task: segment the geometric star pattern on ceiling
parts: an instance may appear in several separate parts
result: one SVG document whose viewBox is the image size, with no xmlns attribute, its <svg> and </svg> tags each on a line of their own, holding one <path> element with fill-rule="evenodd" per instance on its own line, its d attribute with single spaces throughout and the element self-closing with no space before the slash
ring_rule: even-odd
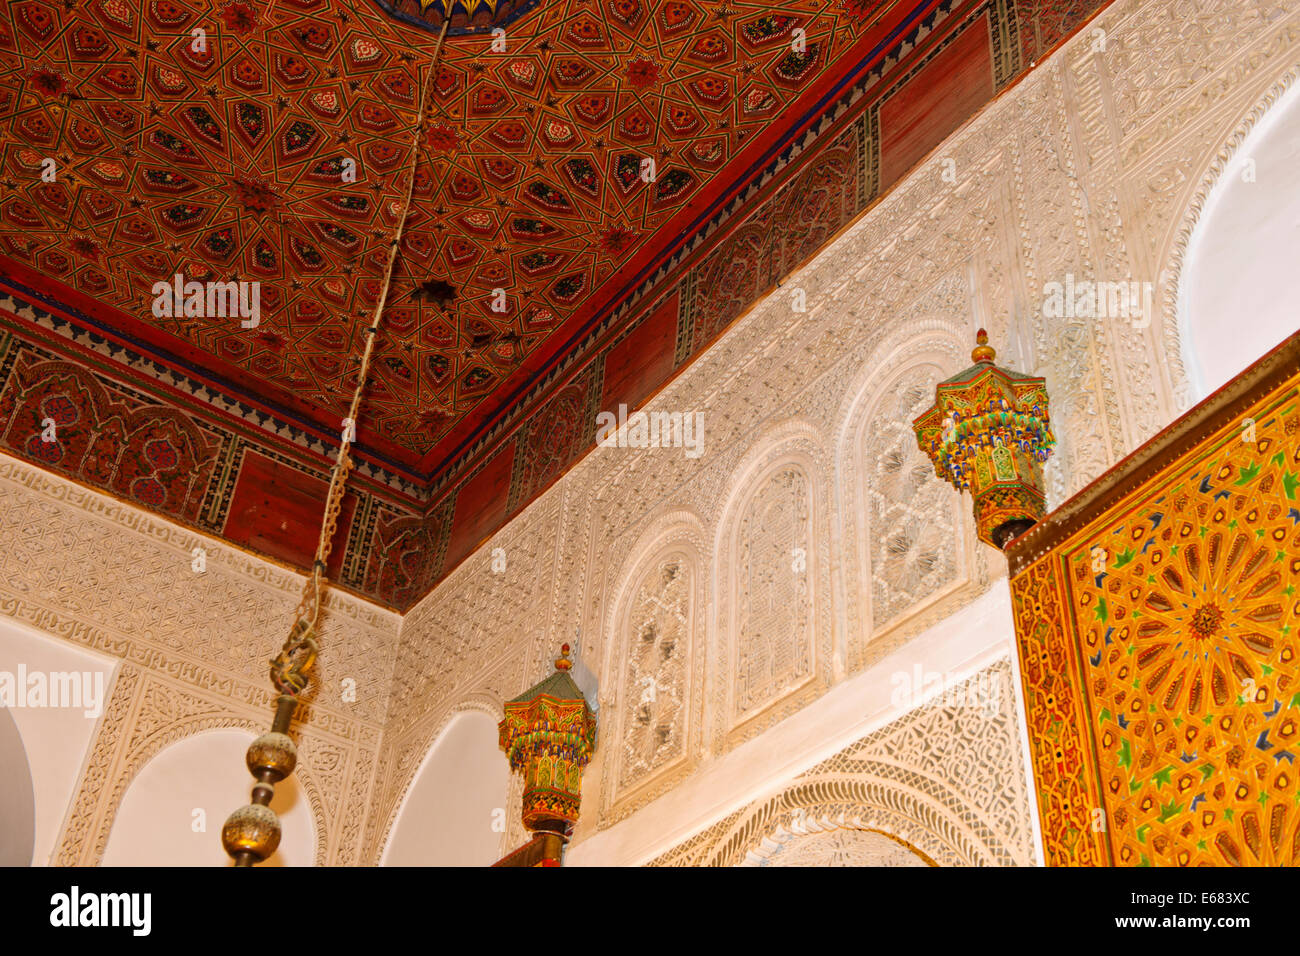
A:
<svg viewBox="0 0 1300 956">
<path fill-rule="evenodd" d="M 375 4 L 322 0 L 211 4 L 158 0 L 94 0 L 84 5 L 23 0 L 0 11 L 0 125 L 4 129 L 0 254 L 21 261 L 241 371 L 258 389 L 342 418 L 355 381 L 357 355 L 400 204 L 422 70 L 438 37 L 394 20 Z M 417 461 L 468 416 L 490 414 L 525 358 L 560 348 L 565 321 L 601 305 L 601 289 L 637 251 L 668 242 L 665 226 L 690 202 L 728 185 L 723 169 L 821 74 L 850 66 L 836 62 L 868 25 L 874 5 L 849 12 L 831 1 L 770 4 L 668 0 L 567 0 L 533 9 L 508 26 L 503 52 L 485 35 L 448 36 L 430 89 L 427 126 L 415 174 L 414 195 L 366 396 L 363 425 L 374 438 Z M 188 279 L 259 281 L 262 297 L 261 324 L 252 332 L 230 318 L 150 315 L 151 287 L 179 272 Z M 431 281 L 446 284 L 455 296 L 419 294 Z M 57 174 L 51 183 L 40 176 L 52 157 Z"/>
</svg>

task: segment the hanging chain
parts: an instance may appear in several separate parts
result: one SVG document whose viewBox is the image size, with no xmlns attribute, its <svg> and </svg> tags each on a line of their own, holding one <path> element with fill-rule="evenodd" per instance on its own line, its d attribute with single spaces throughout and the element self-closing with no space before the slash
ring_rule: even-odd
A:
<svg viewBox="0 0 1300 956">
<path fill-rule="evenodd" d="M 305 585 L 288 638 L 279 653 L 270 663 L 271 681 L 281 694 L 296 699 L 309 685 L 309 672 L 319 651 L 316 635 L 326 570 L 348 477 L 354 465 L 350 447 L 355 438 L 356 422 L 382 315 L 390 288 L 395 264 L 412 200 L 420 141 L 424 131 L 427 92 L 438 65 L 450 18 L 444 22 L 429 68 L 421 83 L 417 121 L 412 137 L 411 160 L 402 209 L 389 247 L 383 282 L 370 326 L 365 331 L 366 343 L 361 359 L 358 379 L 341 434 L 342 438 L 332 470 L 320 535 L 311 572 Z"/>
</svg>

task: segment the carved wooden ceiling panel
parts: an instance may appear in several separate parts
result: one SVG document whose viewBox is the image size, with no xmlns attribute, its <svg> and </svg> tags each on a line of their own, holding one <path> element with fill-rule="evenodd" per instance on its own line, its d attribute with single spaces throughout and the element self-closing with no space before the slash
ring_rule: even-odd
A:
<svg viewBox="0 0 1300 956">
<path fill-rule="evenodd" d="M 420 79 L 438 38 L 387 15 L 379 4 L 324 0 L 213 4 L 119 0 L 58 4 L 29 1 L 10 5 L 0 25 L 0 104 L 7 116 L 5 169 L 12 184 L 0 215 L 2 252 L 123 312 L 142 337 L 171 350 L 194 350 L 258 395 L 324 420 L 341 418 L 351 391 L 362 326 L 378 295 L 383 260 L 398 212 Z M 366 407 L 365 440 L 395 460 L 424 472 L 487 421 L 618 294 L 624 275 L 678 240 L 694 209 L 733 187 L 761 143 L 803 121 L 803 96 L 857 65 L 849 53 L 885 4 L 848 11 L 822 0 L 773 5 L 636 0 L 567 0 L 539 5 L 499 36 L 449 36 L 432 83 L 430 117 L 416 171 L 415 197 Z M 260 280 L 264 307 L 255 333 L 224 316 L 152 317 L 152 286 L 178 273 L 191 280 Z M 56 162 L 53 182 L 39 176 L 48 157 Z"/>
</svg>

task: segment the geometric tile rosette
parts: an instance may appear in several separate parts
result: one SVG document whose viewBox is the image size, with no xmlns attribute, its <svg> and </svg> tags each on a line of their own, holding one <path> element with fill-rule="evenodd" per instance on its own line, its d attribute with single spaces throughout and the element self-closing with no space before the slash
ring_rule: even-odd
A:
<svg viewBox="0 0 1300 956">
<path fill-rule="evenodd" d="M 1035 771 L 1049 864 L 1182 866 L 1285 865 L 1300 861 L 1300 790 L 1296 757 L 1300 750 L 1300 397 L 1297 376 L 1254 405 L 1245 418 L 1233 418 L 1186 455 L 1161 470 L 1015 578 L 1013 592 Z"/>
</svg>

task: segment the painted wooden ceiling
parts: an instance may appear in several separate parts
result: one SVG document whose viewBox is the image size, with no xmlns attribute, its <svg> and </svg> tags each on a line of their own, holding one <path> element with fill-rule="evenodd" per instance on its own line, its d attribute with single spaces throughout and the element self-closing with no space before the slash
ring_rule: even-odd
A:
<svg viewBox="0 0 1300 956">
<path fill-rule="evenodd" d="M 384 256 L 395 223 L 421 73 L 433 55 L 437 34 L 408 24 L 420 4 L 302 0 L 214 5 L 153 0 L 28 1 L 10 5 L 0 41 L 4 53 L 0 107 L 13 113 L 7 169 L 26 179 L 0 215 L 0 250 L 120 311 L 127 328 L 164 349 L 194 358 L 266 400 L 336 426 L 351 395 L 362 329 L 377 297 Z M 638 0 L 562 0 L 502 19 L 504 35 L 468 33 L 448 37 L 432 83 L 428 126 L 416 169 L 415 194 L 362 422 L 363 444 L 421 476 L 445 464 L 624 292 L 625 275 L 665 254 L 702 206 L 734 186 L 763 147 L 805 116 L 803 96 L 855 66 L 854 44 L 891 3 L 848 9 L 823 0 L 774 5 Z M 226 317 L 151 316 L 153 283 L 179 273 L 187 279 L 260 281 L 263 307 L 256 332 Z M 58 163 L 55 182 L 36 176 L 49 156 Z"/>
</svg>

